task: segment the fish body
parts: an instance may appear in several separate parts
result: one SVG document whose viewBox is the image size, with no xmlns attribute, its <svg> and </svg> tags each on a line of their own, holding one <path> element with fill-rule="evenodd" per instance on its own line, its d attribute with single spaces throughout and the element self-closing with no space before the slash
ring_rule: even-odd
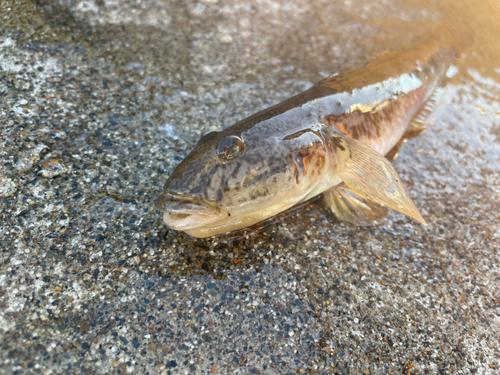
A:
<svg viewBox="0 0 500 375">
<path fill-rule="evenodd" d="M 242 229 L 275 215 L 301 202 L 323 193 L 327 204 L 340 219 L 361 225 L 375 223 L 387 215 L 388 207 L 398 210 L 424 223 L 422 216 L 407 194 L 394 168 L 383 156 L 393 149 L 401 139 L 411 121 L 444 78 L 452 60 L 450 52 L 432 43 L 419 49 L 401 51 L 386 55 L 363 68 L 339 74 L 321 81 L 306 91 L 268 109 L 253 115 L 222 131 L 210 133 L 202 137 L 191 153 L 179 164 L 165 184 L 164 193 L 155 201 L 155 207 L 162 212 L 165 223 L 172 229 L 184 231 L 195 237 L 206 237 Z"/>
</svg>

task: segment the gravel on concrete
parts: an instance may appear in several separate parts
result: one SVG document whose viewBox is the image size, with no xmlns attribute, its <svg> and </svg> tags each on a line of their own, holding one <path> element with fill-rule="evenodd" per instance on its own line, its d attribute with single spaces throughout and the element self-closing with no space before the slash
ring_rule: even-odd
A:
<svg viewBox="0 0 500 375">
<path fill-rule="evenodd" d="M 444 14 L 414 3 L 392 0 L 381 2 L 345 1 L 141 0 L 4 0 L 0 4 L 0 374 L 390 374 L 492 374 L 500 372 L 500 59 L 481 70 L 472 64 L 443 90 L 428 119 L 434 123 L 425 134 L 406 143 L 394 165 L 429 225 L 425 227 L 396 212 L 382 226 L 360 228 L 336 222 L 318 198 L 240 234 L 201 240 L 167 230 L 152 204 L 170 173 L 205 133 L 218 130 L 305 89 L 323 77 L 362 65 L 377 54 L 418 40 L 424 26 L 441 22 Z"/>
</svg>

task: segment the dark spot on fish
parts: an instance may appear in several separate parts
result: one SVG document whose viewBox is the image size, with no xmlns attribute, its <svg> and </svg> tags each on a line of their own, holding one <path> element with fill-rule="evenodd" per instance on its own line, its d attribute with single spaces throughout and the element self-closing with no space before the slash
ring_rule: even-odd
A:
<svg viewBox="0 0 500 375">
<path fill-rule="evenodd" d="M 190 194 L 195 195 L 197 195 L 201 193 L 201 187 L 198 185 L 193 185 L 195 186 L 191 186 Z"/>
<path fill-rule="evenodd" d="M 233 171 L 231 175 L 231 178 L 235 179 L 236 178 L 241 166 L 241 164 L 237 164 L 235 168 L 234 167 Z"/>
<path fill-rule="evenodd" d="M 222 188 L 218 190 L 217 193 L 217 201 L 222 201 L 222 200 L 224 196 L 223 192 L 223 188 Z"/>
<path fill-rule="evenodd" d="M 254 199 L 267 196 L 268 194 L 269 196 L 269 192 L 268 188 L 263 188 L 265 189 L 253 191 L 251 194 L 251 199 Z"/>
<path fill-rule="evenodd" d="M 308 156 L 309 156 L 310 152 L 309 153 L 309 149 L 304 146 L 303 148 L 302 146 L 300 153 L 299 152 L 299 157 L 304 158 Z"/>
<path fill-rule="evenodd" d="M 339 148 L 341 151 L 345 151 L 345 147 L 342 145 L 342 141 L 340 137 L 331 137 L 331 141 L 333 145 L 335 148 Z"/>
</svg>

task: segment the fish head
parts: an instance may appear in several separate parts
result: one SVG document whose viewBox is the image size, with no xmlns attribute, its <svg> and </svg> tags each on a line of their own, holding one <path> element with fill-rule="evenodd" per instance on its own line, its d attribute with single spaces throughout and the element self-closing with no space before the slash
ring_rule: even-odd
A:
<svg viewBox="0 0 500 375">
<path fill-rule="evenodd" d="M 191 153 L 179 164 L 165 184 L 164 193 L 155 201 L 155 207 L 162 212 L 164 221 L 169 228 L 183 231 L 195 237 L 206 237 L 229 232 L 247 227 L 285 210 L 304 199 L 313 188 L 318 184 L 327 167 L 326 147 L 320 134 L 308 131 L 296 132 L 286 137 L 267 132 L 248 131 L 234 134 L 225 131 L 210 133 L 202 137 Z"/>
</svg>

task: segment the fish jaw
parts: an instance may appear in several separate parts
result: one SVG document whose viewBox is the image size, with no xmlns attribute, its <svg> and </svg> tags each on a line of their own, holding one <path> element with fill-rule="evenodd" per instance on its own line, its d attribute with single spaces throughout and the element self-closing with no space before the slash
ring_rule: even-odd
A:
<svg viewBox="0 0 500 375">
<path fill-rule="evenodd" d="M 195 227 L 188 229 L 181 229 L 192 237 L 201 238 L 205 238 L 233 232 L 246 228 L 272 217 L 292 207 L 299 202 L 304 200 L 304 196 L 296 199 L 285 200 L 274 205 L 262 209 L 237 216 L 230 216 L 203 226 L 199 225 L 200 223 Z"/>
<path fill-rule="evenodd" d="M 218 208 L 213 205 L 185 196 L 179 195 L 166 191 L 155 201 L 155 208 L 163 212 L 163 220 L 170 229 L 182 231 L 193 237 L 200 238 L 204 238 L 240 230 L 272 217 L 304 200 L 307 195 L 308 190 L 299 195 L 296 190 L 291 189 L 276 195 L 273 200 L 253 201 L 247 205 L 252 210 L 237 210 L 229 208 L 225 209 Z"/>
<path fill-rule="evenodd" d="M 214 223 L 219 222 L 230 216 L 229 212 L 204 202 L 196 200 L 190 197 L 182 196 L 169 191 L 165 191 L 155 202 L 155 208 L 163 212 L 163 220 L 168 227 L 174 230 L 185 231 L 198 227 L 201 225 L 205 226 Z"/>
</svg>

